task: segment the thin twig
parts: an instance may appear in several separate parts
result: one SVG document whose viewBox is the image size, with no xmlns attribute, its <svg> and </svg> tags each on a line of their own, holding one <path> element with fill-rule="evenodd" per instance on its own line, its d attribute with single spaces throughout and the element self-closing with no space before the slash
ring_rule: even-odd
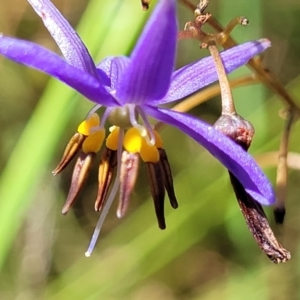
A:
<svg viewBox="0 0 300 300">
<path fill-rule="evenodd" d="M 268 70 L 261 65 L 260 59 L 254 58 L 248 61 L 248 66 L 254 70 L 260 79 L 262 83 L 282 97 L 279 98 L 289 107 L 295 112 L 298 118 L 300 117 L 300 109 L 296 102 L 293 98 L 282 85 L 276 77 Z M 210 26 L 218 32 L 222 32 L 223 28 L 220 24 L 215 18 L 211 16 L 207 21 Z M 223 46 L 225 49 L 230 48 L 238 44 L 229 36 L 227 40 L 224 42 Z M 193 13 L 197 7 L 188 0 L 180 0 L 183 4 L 189 8 Z"/>
</svg>

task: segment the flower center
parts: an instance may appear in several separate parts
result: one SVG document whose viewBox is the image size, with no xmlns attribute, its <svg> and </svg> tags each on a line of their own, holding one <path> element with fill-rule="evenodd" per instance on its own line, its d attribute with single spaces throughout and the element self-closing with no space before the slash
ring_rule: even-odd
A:
<svg viewBox="0 0 300 300">
<path fill-rule="evenodd" d="M 71 187 L 67 199 L 61 213 L 66 214 L 72 205 L 86 180 L 97 153 L 103 148 L 100 160 L 98 179 L 99 183 L 97 196 L 95 202 L 95 211 L 102 211 L 86 254 L 86 256 L 90 256 L 98 238 L 103 223 L 117 193 L 119 192 L 119 204 L 116 215 L 120 218 L 126 213 L 129 201 L 137 178 L 139 163 L 139 158 L 145 163 L 159 227 L 163 230 L 166 226 L 164 216 L 164 203 L 165 191 L 167 191 L 172 208 L 177 208 L 178 204 L 175 195 L 171 171 L 161 138 L 148 121 L 147 116 L 140 106 L 129 104 L 123 107 L 109 108 L 105 111 L 101 120 L 96 112 L 96 108 L 92 109 L 88 116 L 78 127 L 66 148 L 62 159 L 58 166 L 52 173 L 56 174 L 63 170 L 75 155 L 79 153 L 75 166 L 72 178 Z M 110 133 L 106 136 L 104 124 L 108 120 L 111 124 Z"/>
<path fill-rule="evenodd" d="M 158 148 L 162 148 L 162 142 L 160 137 L 157 132 L 153 129 L 142 109 L 133 105 L 127 105 L 123 107 L 117 107 L 107 111 L 104 121 L 107 120 L 113 125 L 110 129 L 110 133 L 107 137 L 105 143 L 107 148 L 116 151 L 120 147 L 131 153 L 138 153 L 143 161 L 155 163 L 159 161 L 159 155 Z M 100 149 L 105 139 L 105 130 L 98 115 L 94 112 L 88 116 L 88 118 L 79 125 L 77 132 L 85 136 L 84 140 L 82 144 L 82 149 L 84 153 L 97 153 Z M 143 124 L 139 124 L 137 120 L 140 114 Z M 123 136 L 121 144 L 119 142 L 119 137 L 121 131 Z"/>
<path fill-rule="evenodd" d="M 132 126 L 132 118 L 137 119 L 138 115 L 135 109 L 135 107 L 130 107 L 127 105 L 123 106 L 125 107 L 116 107 L 111 110 L 107 118 L 110 124 L 118 127 L 126 129 Z"/>
<path fill-rule="evenodd" d="M 106 116 L 104 117 L 104 121 L 107 120 L 115 127 L 118 127 L 125 130 L 125 131 L 133 127 L 137 130 L 142 138 L 144 138 L 149 145 L 154 146 L 156 142 L 155 140 L 155 136 L 153 128 L 149 122 L 146 115 L 140 107 L 132 104 L 128 104 L 122 107 L 116 107 L 108 110 Z M 137 121 L 141 116 L 142 124 Z"/>
<path fill-rule="evenodd" d="M 123 139 L 123 143 L 122 145 L 124 149 L 130 153 L 139 153 L 141 159 L 145 162 L 150 162 L 155 163 L 159 161 L 159 154 L 158 149 L 162 147 L 162 141 L 160 137 L 156 131 L 154 131 L 155 139 L 155 143 L 156 144 L 152 145 L 148 143 L 145 137 L 141 136 L 140 132 L 136 127 L 132 127 L 127 130 Z M 118 139 L 120 128 L 118 127 L 111 128 L 111 132 L 108 136 L 106 140 L 106 147 L 112 150 L 116 151 L 118 148 Z"/>
</svg>

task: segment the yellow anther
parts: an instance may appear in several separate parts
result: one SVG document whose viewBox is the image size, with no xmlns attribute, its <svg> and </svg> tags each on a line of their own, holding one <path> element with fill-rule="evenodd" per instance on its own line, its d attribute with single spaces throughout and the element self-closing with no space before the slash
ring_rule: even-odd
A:
<svg viewBox="0 0 300 300">
<path fill-rule="evenodd" d="M 100 149 L 103 143 L 105 136 L 105 130 L 103 129 L 99 130 L 98 130 L 88 136 L 83 143 L 82 148 L 83 152 L 87 154 L 88 153 L 97 153 Z"/>
<path fill-rule="evenodd" d="M 143 137 L 142 146 L 140 151 L 140 155 L 143 161 L 146 162 L 150 162 L 155 163 L 159 161 L 159 153 L 156 146 L 150 145 L 147 142 Z"/>
<path fill-rule="evenodd" d="M 159 153 L 157 149 L 157 148 L 159 146 L 162 147 L 162 143 L 160 138 L 157 133 L 156 135 L 155 133 L 155 139 L 158 135 L 155 145 L 149 145 L 144 137 L 141 136 L 141 132 L 137 129 L 133 127 L 129 129 L 126 133 L 124 137 L 123 145 L 125 149 L 129 152 L 134 153 L 139 153 L 143 161 L 148 162 L 152 162 L 154 163 L 159 161 Z M 158 146 L 157 147 L 156 144 L 157 143 Z"/>
<path fill-rule="evenodd" d="M 139 153 L 141 149 L 142 145 L 142 141 L 143 139 L 139 130 L 133 127 L 126 132 L 124 137 L 123 144 L 124 148 L 129 152 L 134 153 Z"/>
<path fill-rule="evenodd" d="M 154 130 L 155 142 L 155 147 L 158 148 L 163 148 L 163 143 L 161 138 L 157 131 Z"/>
<path fill-rule="evenodd" d="M 97 113 L 93 113 L 89 118 L 80 123 L 80 124 L 78 127 L 77 131 L 82 134 L 86 136 L 88 136 L 91 134 L 90 129 L 94 127 L 96 127 L 100 125 L 100 118 Z"/>
<path fill-rule="evenodd" d="M 109 134 L 106 140 L 106 147 L 112 150 L 116 151 L 118 147 L 118 143 L 119 133 L 120 128 L 118 127 L 114 127 L 113 131 Z"/>
</svg>

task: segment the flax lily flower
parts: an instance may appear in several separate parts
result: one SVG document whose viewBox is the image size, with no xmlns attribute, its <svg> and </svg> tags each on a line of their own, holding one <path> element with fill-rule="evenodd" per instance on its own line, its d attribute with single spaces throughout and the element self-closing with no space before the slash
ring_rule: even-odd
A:
<svg viewBox="0 0 300 300">
<path fill-rule="evenodd" d="M 162 141 L 149 122 L 149 116 L 180 129 L 204 147 L 228 169 L 240 182 L 248 194 L 261 204 L 268 205 L 274 203 L 275 198 L 271 184 L 250 156 L 239 146 L 211 126 L 194 117 L 165 108 L 161 105 L 178 100 L 202 88 L 218 79 L 212 58 L 208 57 L 173 72 L 175 58 L 177 29 L 175 0 L 161 0 L 149 20 L 130 57 L 108 57 L 96 66 L 87 49 L 75 31 L 49 0 L 28 0 L 40 17 L 60 48 L 64 58 L 36 44 L 4 36 L 0 36 L 0 54 L 14 61 L 47 73 L 73 88 L 97 105 L 89 114 L 87 118 L 79 127 L 66 150 L 62 161 L 54 173 L 59 172 L 69 161 L 79 149 L 81 152 L 73 179 L 74 195 L 84 179 L 85 173 L 96 154 L 105 142 L 103 160 L 104 166 L 104 187 L 99 192 L 95 206 L 96 210 L 103 209 L 87 254 L 90 255 L 99 234 L 103 222 L 116 193 L 120 189 L 120 203 L 117 215 L 122 216 L 126 209 L 130 193 L 134 185 L 139 157 L 148 165 L 152 192 L 160 227 L 164 228 L 163 206 L 164 186 L 168 192 L 172 206 L 177 206 L 173 188 L 169 165 L 162 147 Z M 269 40 L 259 40 L 240 45 L 223 52 L 221 56 L 227 73 L 247 63 L 249 59 L 263 51 L 270 46 Z M 107 120 L 112 124 L 112 131 L 105 140 L 106 135 L 104 125 Z M 116 167 L 116 178 L 112 187 L 110 187 L 111 170 Z M 95 113 L 101 105 L 106 108 L 101 120 Z M 73 201 L 73 197 L 65 206 L 65 213 Z M 162 176 L 160 180 L 154 178 L 158 175 Z"/>
</svg>

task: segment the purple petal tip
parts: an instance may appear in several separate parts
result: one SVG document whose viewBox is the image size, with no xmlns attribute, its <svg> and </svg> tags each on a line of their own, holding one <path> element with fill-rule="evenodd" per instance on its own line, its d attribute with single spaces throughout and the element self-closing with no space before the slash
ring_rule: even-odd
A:
<svg viewBox="0 0 300 300">
<path fill-rule="evenodd" d="M 270 40 L 266 38 L 263 38 L 258 40 L 266 50 L 268 48 L 271 47 L 271 41 Z"/>
</svg>

